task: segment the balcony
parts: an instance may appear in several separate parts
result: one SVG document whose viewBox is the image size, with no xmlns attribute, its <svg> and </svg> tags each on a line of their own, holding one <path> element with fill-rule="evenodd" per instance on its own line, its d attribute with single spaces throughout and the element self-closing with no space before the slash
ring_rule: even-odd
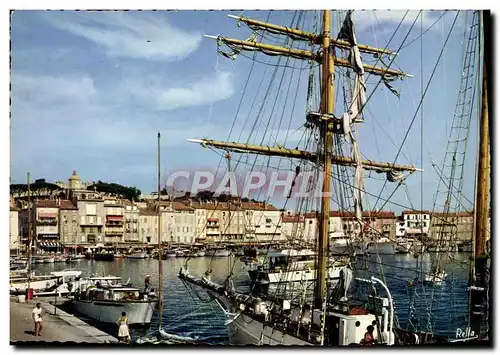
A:
<svg viewBox="0 0 500 355">
<path fill-rule="evenodd" d="M 106 228 L 105 235 L 123 235 L 123 229 L 119 228 Z"/>
<path fill-rule="evenodd" d="M 110 228 L 115 227 L 123 228 L 121 227 L 123 227 L 123 223 L 121 222 L 117 222 L 113 221 L 113 222 L 108 221 L 106 222 L 106 226 L 107 228 L 112 227 Z"/>
<path fill-rule="evenodd" d="M 36 224 L 40 226 L 55 226 L 58 224 L 57 219 L 53 218 L 49 219 L 45 218 L 47 219 L 38 219 L 36 220 Z"/>
</svg>

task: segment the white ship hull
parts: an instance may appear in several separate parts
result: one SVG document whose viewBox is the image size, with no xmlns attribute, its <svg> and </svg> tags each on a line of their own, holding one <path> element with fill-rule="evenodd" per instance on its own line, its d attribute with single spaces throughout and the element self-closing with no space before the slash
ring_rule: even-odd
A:
<svg viewBox="0 0 500 355">
<path fill-rule="evenodd" d="M 330 252 L 335 255 L 350 255 L 354 251 L 358 254 L 371 254 L 390 255 L 394 255 L 396 252 L 396 244 L 390 241 L 386 242 L 385 241 L 381 242 L 371 243 L 366 243 L 364 248 L 359 245 L 355 243 L 348 245 L 344 243 L 337 243 L 333 244 L 330 248 Z"/>
<path fill-rule="evenodd" d="M 391 255 L 395 255 L 395 243 L 393 242 L 379 242 L 375 243 L 369 243 L 366 249 L 366 252 L 370 254 Z"/>
<path fill-rule="evenodd" d="M 135 254 L 128 255 L 127 258 L 128 259 L 145 259 L 147 254 L 145 253 L 133 253 Z"/>
<path fill-rule="evenodd" d="M 230 252 L 227 250 L 211 250 L 213 251 L 209 251 L 204 255 L 211 257 L 228 257 L 230 256 Z"/>
<path fill-rule="evenodd" d="M 254 270 L 249 270 L 249 274 L 252 281 L 258 283 L 262 284 L 285 283 L 293 282 L 310 281 L 314 281 L 316 278 L 316 270 L 312 270 L 295 270 L 291 271 L 269 272 L 265 272 Z M 328 278 L 331 280 L 337 280 L 340 276 L 340 271 L 344 267 L 337 267 L 333 266 L 328 269 Z"/>
<path fill-rule="evenodd" d="M 42 279 L 43 280 L 31 280 L 29 284 L 30 288 L 36 291 L 39 291 L 47 289 L 57 285 L 58 278 L 54 276 L 54 277 Z M 28 287 L 28 279 L 22 279 L 20 280 L 13 280 L 10 284 L 10 292 L 25 292 Z"/>
<path fill-rule="evenodd" d="M 123 311 L 127 312 L 128 324 L 145 325 L 150 323 L 157 301 L 107 301 L 94 301 L 74 300 L 73 303 L 74 309 L 79 313 L 97 321 L 105 323 L 111 323 L 115 324 L 120 317 Z"/>
</svg>

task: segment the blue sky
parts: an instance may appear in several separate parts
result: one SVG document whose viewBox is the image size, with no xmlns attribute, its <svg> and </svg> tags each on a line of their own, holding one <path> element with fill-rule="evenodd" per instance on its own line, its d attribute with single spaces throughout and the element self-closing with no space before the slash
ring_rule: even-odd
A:
<svg viewBox="0 0 500 355">
<path fill-rule="evenodd" d="M 15 11 L 11 20 L 11 100 L 11 183 L 24 183 L 27 170 L 35 178 L 43 177 L 50 181 L 66 179 L 75 168 L 85 181 L 101 180 L 136 186 L 146 193 L 156 187 L 156 131 L 162 131 L 164 172 L 185 169 L 216 169 L 221 157 L 212 151 L 187 142 L 187 138 L 208 137 L 227 140 L 229 128 L 235 120 L 235 127 L 229 139 L 259 143 L 266 117 L 271 121 L 271 138 L 263 142 L 297 144 L 302 134 L 299 128 L 304 122 L 308 70 L 289 70 L 284 78 L 283 92 L 292 84 L 289 98 L 275 92 L 262 107 L 260 121 L 255 121 L 259 106 L 252 106 L 253 99 L 260 103 L 266 94 L 275 67 L 255 63 L 239 115 L 234 119 L 253 61 L 242 56 L 233 61 L 217 55 L 215 41 L 203 38 L 203 34 L 222 35 L 246 40 L 252 31 L 227 17 L 228 11 L 89 12 Z M 424 157 L 420 153 L 420 113 L 397 162 L 403 164 L 413 164 L 424 167 L 424 208 L 432 208 L 432 197 L 437 187 L 437 180 L 428 155 L 440 166 L 447 138 L 447 128 L 453 116 L 459 85 L 465 16 L 464 10 L 458 19 L 426 97 L 424 108 Z M 394 86 L 402 91 L 400 100 L 380 85 L 371 99 L 360 134 L 362 152 L 367 158 L 392 162 L 415 111 L 420 97 L 420 39 L 402 49 L 395 61 L 398 67 L 412 74 L 415 78 L 396 82 Z M 353 17 L 359 42 L 384 47 L 399 23 L 405 11 L 355 11 Z M 424 85 L 426 85 L 456 13 L 450 10 L 433 28 L 424 34 Z M 288 26 L 296 14 L 292 11 L 245 11 L 242 15 Z M 410 10 L 389 47 L 396 51 L 419 12 Z M 465 195 L 473 201 L 474 151 L 467 155 Z M 421 175 L 414 174 L 407 181 L 412 203 L 419 208 Z M 441 11 L 424 11 L 422 26 L 425 31 L 440 15 Z M 392 197 L 400 204 L 410 205 L 403 188 Z M 404 43 L 408 43 L 420 35 L 420 18 Z M 377 196 L 382 183 L 376 180 L 367 182 L 367 188 Z M 302 16 L 307 30 L 312 30 L 313 11 Z M 476 124 L 473 120 L 469 148 L 475 146 Z M 372 76 L 368 81 L 368 96 L 379 79 Z M 297 68 L 308 64 L 291 59 L 288 64 Z M 270 59 L 260 53 L 256 59 L 266 62 Z M 285 109 L 282 120 L 278 113 L 281 104 Z M 342 105 L 337 103 L 336 114 L 341 115 Z M 258 123 L 251 136 L 250 125 Z M 260 164 L 268 164 L 267 158 L 260 158 Z M 273 57 L 270 64 L 276 64 L 279 58 Z M 334 29 L 339 26 L 334 15 Z M 300 77 L 300 88 L 294 85 Z M 400 210 L 396 205 L 385 207 Z M 366 63 L 374 62 L 368 56 Z"/>
</svg>

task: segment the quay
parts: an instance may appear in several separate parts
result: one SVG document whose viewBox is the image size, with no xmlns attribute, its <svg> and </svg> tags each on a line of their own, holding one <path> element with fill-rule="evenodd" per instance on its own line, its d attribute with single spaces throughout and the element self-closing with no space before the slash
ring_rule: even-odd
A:
<svg viewBox="0 0 500 355">
<path fill-rule="evenodd" d="M 58 308 L 54 314 L 54 305 L 49 304 L 46 300 L 35 300 L 24 303 L 19 303 L 11 298 L 10 307 L 10 345 L 20 345 L 26 342 L 64 342 L 87 343 L 118 343 L 116 338 L 90 325 L 76 317 Z M 32 311 L 38 301 L 41 303 L 43 320 L 44 322 L 41 336 L 37 337 L 34 334 L 34 326 L 32 318 Z"/>
</svg>

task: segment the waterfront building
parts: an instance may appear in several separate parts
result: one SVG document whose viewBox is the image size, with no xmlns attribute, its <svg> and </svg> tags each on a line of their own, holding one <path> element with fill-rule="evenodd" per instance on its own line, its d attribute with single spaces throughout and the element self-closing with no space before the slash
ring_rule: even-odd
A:
<svg viewBox="0 0 500 355">
<path fill-rule="evenodd" d="M 290 213 L 282 215 L 282 222 L 281 226 L 282 234 L 283 239 L 292 242 L 296 242 L 300 241 L 307 244 L 313 243 L 317 237 L 317 216 L 315 212 L 308 212 L 310 213 L 296 214 L 290 214 Z"/>
<path fill-rule="evenodd" d="M 406 237 L 406 222 L 400 217 L 398 217 L 395 222 L 396 226 L 395 224 L 396 231 L 395 234 L 396 238 L 402 238 Z"/>
<path fill-rule="evenodd" d="M 139 208 L 135 203 L 128 200 L 122 199 L 121 202 L 123 206 L 124 223 L 125 233 L 124 238 L 124 242 L 133 244 L 136 243 L 140 243 L 139 230 Z"/>
<path fill-rule="evenodd" d="M 11 204 L 10 208 L 9 227 L 9 240 L 10 250 L 22 250 L 21 244 L 21 240 L 19 230 L 19 210 Z"/>
<path fill-rule="evenodd" d="M 429 234 L 430 218 L 430 211 L 410 211 L 406 210 L 402 212 L 402 218 L 405 223 L 405 229 L 406 237 L 414 237 L 427 238 Z"/>
<path fill-rule="evenodd" d="M 147 244 L 158 244 L 158 214 L 154 209 L 150 208 L 139 208 L 139 227 L 138 225 L 139 232 L 139 239 L 140 243 Z"/>
<path fill-rule="evenodd" d="M 174 202 L 171 204 L 174 216 L 174 225 L 171 227 L 175 228 L 172 234 L 172 229 L 167 229 L 168 233 L 168 238 L 173 242 L 179 244 L 191 244 L 195 243 L 196 235 L 196 217 L 194 208 L 181 202 Z M 170 215 L 170 220 L 172 219 Z"/>
<path fill-rule="evenodd" d="M 78 207 L 74 205 L 72 201 L 68 200 L 60 200 L 58 205 L 59 209 L 59 230 L 60 240 L 61 244 L 67 247 L 71 247 L 76 248 L 80 242 L 79 233 L 80 228 L 79 224 L 79 220 Z"/>
<path fill-rule="evenodd" d="M 474 211 L 465 211 L 461 212 L 449 213 L 437 212 L 433 212 L 430 225 L 430 237 L 436 240 L 441 234 L 444 240 L 450 239 L 463 242 L 466 241 L 471 241 L 474 229 Z"/>
<path fill-rule="evenodd" d="M 104 240 L 100 240 L 105 244 L 110 245 L 116 245 L 123 242 L 124 232 L 124 207 L 120 199 L 112 198 L 105 198 L 104 201 L 105 226 L 104 231 Z"/>
<path fill-rule="evenodd" d="M 274 206 L 264 202 L 260 203 L 256 202 L 242 202 L 241 207 L 244 211 L 244 229 L 245 241 L 268 242 L 276 242 L 284 240 L 281 229 L 282 229 L 282 213 Z"/>
<path fill-rule="evenodd" d="M 59 235 L 59 207 L 57 201 L 47 199 L 45 200 L 35 200 L 33 206 L 35 210 L 34 215 L 33 225 L 35 245 L 40 249 L 46 251 L 55 251 L 56 249 L 61 247 Z"/>
</svg>

